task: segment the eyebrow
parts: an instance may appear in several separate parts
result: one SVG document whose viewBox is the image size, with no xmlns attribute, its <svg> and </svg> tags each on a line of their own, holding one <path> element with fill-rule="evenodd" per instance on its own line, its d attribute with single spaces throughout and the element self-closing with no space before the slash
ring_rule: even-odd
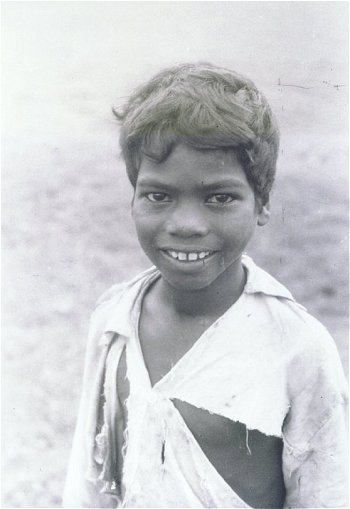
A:
<svg viewBox="0 0 350 509">
<path fill-rule="evenodd" d="M 217 181 L 210 182 L 202 185 L 203 189 L 207 190 L 216 189 L 229 188 L 227 187 L 234 188 L 241 188 L 245 187 L 245 183 L 240 180 L 232 178 L 228 178 L 230 179 L 225 179 Z"/>
<path fill-rule="evenodd" d="M 244 183 L 240 180 L 231 178 L 215 181 L 204 184 L 204 182 L 201 183 L 201 188 L 207 191 L 226 188 L 230 187 L 231 188 L 241 188 L 245 187 Z M 145 186 L 161 187 L 171 189 L 174 187 L 172 185 L 167 183 L 160 180 L 145 177 L 141 177 L 138 181 L 138 185 L 142 187 Z"/>
<path fill-rule="evenodd" d="M 140 188 L 149 188 L 162 190 L 171 191 L 172 191 L 176 188 L 170 184 L 169 183 L 158 180 L 146 178 L 141 178 L 137 180 L 137 186 Z"/>
</svg>

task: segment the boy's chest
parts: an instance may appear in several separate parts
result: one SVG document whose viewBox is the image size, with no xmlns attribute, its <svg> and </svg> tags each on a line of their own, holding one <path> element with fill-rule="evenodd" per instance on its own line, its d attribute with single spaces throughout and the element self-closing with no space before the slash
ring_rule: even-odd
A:
<svg viewBox="0 0 350 509">
<path fill-rule="evenodd" d="M 155 320 L 145 314 L 140 318 L 139 329 L 139 335 L 144 362 L 147 368 L 152 387 L 171 370 L 173 366 L 183 358 L 186 353 L 190 351 L 196 342 L 209 327 L 213 323 L 214 319 L 206 318 L 181 320 L 172 316 L 160 317 L 160 320 Z"/>
</svg>

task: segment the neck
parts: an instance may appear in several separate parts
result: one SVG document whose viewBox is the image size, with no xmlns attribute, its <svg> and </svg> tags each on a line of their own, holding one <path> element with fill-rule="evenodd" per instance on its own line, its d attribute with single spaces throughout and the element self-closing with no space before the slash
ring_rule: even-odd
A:
<svg viewBox="0 0 350 509">
<path fill-rule="evenodd" d="M 173 287 L 162 277 L 158 282 L 158 295 L 162 302 L 174 310 L 180 316 L 219 316 L 225 312 L 240 296 L 244 288 L 246 278 L 244 269 L 240 260 L 229 267 L 212 283 L 208 286 L 204 288 L 196 290 L 186 290 Z"/>
</svg>

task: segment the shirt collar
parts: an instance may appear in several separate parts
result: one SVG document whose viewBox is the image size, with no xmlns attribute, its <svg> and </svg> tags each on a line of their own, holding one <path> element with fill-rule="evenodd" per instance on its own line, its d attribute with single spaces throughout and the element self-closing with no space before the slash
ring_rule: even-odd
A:
<svg viewBox="0 0 350 509">
<path fill-rule="evenodd" d="M 247 279 L 244 292 L 249 294 L 258 293 L 280 298 L 284 298 L 295 302 L 294 298 L 287 288 L 279 282 L 272 276 L 268 273 L 256 265 L 251 258 L 246 255 L 242 255 L 242 263 L 247 272 Z"/>
<path fill-rule="evenodd" d="M 157 279 L 160 275 L 159 270 L 153 267 L 141 273 L 135 278 L 122 286 L 122 294 L 112 297 L 110 301 L 106 303 L 105 311 L 108 316 L 104 328 L 104 333 L 99 344 L 107 344 L 115 333 L 127 337 L 134 335 L 137 327 L 142 300 L 143 295 L 151 283 Z M 257 266 L 249 256 L 243 254 L 242 259 L 242 263 L 246 270 L 247 276 L 247 280 L 244 289 L 244 293 L 249 294 L 256 294 L 261 293 L 270 296 L 287 299 L 295 302 L 294 298 L 288 290 L 272 276 Z"/>
<path fill-rule="evenodd" d="M 137 327 L 142 300 L 143 295 L 152 282 L 156 280 L 160 275 L 159 270 L 153 267 L 144 271 L 129 282 L 121 285 L 120 291 L 105 304 L 106 308 L 101 310 L 107 318 L 103 329 L 104 335 L 100 340 L 100 344 L 108 344 L 111 336 L 115 333 L 126 337 L 130 337 L 134 334 Z"/>
</svg>

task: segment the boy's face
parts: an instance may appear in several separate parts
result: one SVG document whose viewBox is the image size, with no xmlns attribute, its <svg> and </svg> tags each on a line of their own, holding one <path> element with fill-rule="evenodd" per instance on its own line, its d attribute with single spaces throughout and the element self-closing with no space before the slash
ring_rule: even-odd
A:
<svg viewBox="0 0 350 509">
<path fill-rule="evenodd" d="M 256 224 L 265 224 L 268 220 L 269 215 L 267 207 L 260 207 L 248 182 L 244 171 L 234 153 L 217 150 L 200 151 L 179 143 L 164 162 L 158 163 L 144 157 L 140 167 L 132 208 L 137 234 L 143 250 L 168 283 L 176 288 L 191 291 L 208 287 L 220 277 L 231 284 L 230 276 L 232 268 L 240 264 L 241 256 L 254 232 Z"/>
</svg>

